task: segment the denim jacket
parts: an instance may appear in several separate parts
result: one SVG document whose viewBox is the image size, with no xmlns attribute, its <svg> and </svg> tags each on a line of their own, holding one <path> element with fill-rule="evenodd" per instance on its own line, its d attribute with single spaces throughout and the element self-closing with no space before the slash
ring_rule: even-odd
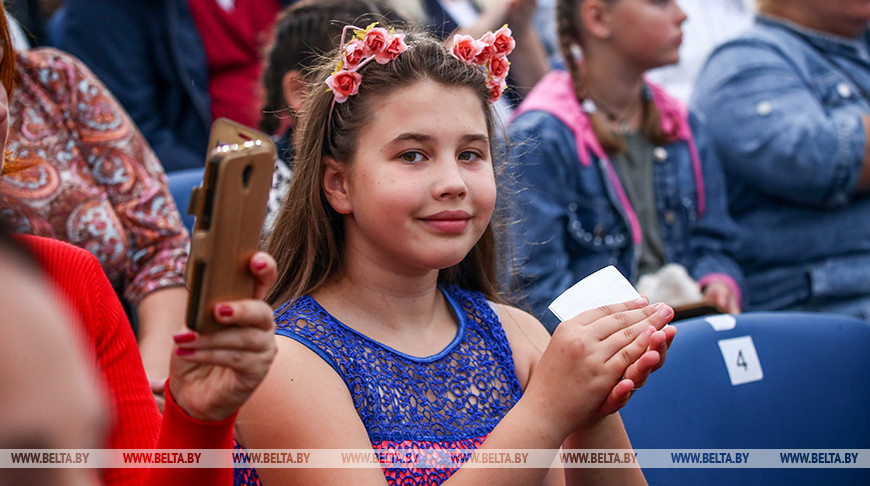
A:
<svg viewBox="0 0 870 486">
<path fill-rule="evenodd" d="M 730 210 L 738 226 L 740 244 L 737 257 L 747 277 L 746 309 L 796 309 L 870 294 L 870 195 L 855 193 L 865 153 L 865 131 L 860 117 L 870 112 L 870 30 L 857 40 L 837 38 L 761 16 L 748 32 L 716 49 L 699 75 L 692 106 L 706 116 L 717 154 L 722 161 L 728 187 Z"/>
<path fill-rule="evenodd" d="M 594 134 L 584 111 L 574 95 L 570 75 L 561 71 L 554 71 L 541 80 L 519 107 L 508 129 L 508 137 L 514 145 L 511 165 L 516 186 L 512 207 L 516 210 L 512 234 L 513 247 L 518 267 L 518 279 L 530 307 L 552 332 L 557 323 L 547 308 L 552 300 L 577 281 L 599 269 L 612 264 L 633 282 L 637 280 L 641 233 L 638 220 L 614 169 Z M 717 278 L 731 286 L 739 299 L 742 274 L 730 254 L 735 229 L 728 214 L 721 171 L 704 136 L 694 137 L 685 106 L 651 84 L 654 100 L 662 115 L 663 130 L 672 134 L 672 141 L 655 149 L 653 174 L 657 209 L 666 260 L 682 264 L 702 286 Z"/>
</svg>

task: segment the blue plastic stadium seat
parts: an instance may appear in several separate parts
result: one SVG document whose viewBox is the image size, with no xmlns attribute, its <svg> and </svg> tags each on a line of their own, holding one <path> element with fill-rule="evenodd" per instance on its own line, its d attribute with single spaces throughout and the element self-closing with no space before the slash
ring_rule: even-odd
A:
<svg viewBox="0 0 870 486">
<path fill-rule="evenodd" d="M 188 231 L 192 231 L 193 225 L 195 220 L 194 216 L 187 214 L 192 188 L 201 185 L 205 168 L 194 168 L 184 170 L 168 172 L 167 174 L 170 191 L 181 214 L 183 222 Z"/>
<path fill-rule="evenodd" d="M 846 317 L 807 313 L 747 313 L 736 317 L 734 328 L 716 331 L 706 317 L 677 322 L 678 332 L 664 367 L 652 375 L 647 383 L 620 412 L 634 449 L 870 449 L 870 324 Z M 779 484 L 787 485 L 870 484 L 870 469 L 789 469 L 785 468 L 743 469 L 704 467 L 700 468 L 648 468 L 644 471 L 650 485 Z M 720 348 L 720 341 L 750 336 L 758 358 L 754 361 L 749 350 L 744 348 L 735 356 L 732 350 L 726 367 L 726 355 Z M 763 378 L 741 383 L 741 373 L 750 373 L 759 363 Z M 728 365 L 739 383 L 732 385 Z"/>
</svg>

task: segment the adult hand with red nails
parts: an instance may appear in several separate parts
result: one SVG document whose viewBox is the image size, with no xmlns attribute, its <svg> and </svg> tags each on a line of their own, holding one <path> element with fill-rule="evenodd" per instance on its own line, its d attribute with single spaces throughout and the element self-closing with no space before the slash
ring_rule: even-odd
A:
<svg viewBox="0 0 870 486">
<path fill-rule="evenodd" d="M 176 403 L 192 418 L 207 421 L 221 421 L 233 415 L 249 397 L 265 376 L 276 353 L 272 308 L 262 300 L 277 275 L 276 263 L 270 255 L 261 252 L 254 255 L 250 261 L 250 269 L 257 282 L 252 298 L 215 304 L 214 312 L 216 320 L 225 325 L 224 329 L 209 335 L 189 331 L 174 335 L 176 346 L 170 362 L 170 374 L 167 387 Z"/>
</svg>

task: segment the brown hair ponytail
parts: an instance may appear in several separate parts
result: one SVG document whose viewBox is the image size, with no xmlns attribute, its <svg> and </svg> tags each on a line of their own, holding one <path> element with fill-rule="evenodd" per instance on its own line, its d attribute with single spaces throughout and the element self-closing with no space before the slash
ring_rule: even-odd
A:
<svg viewBox="0 0 870 486">
<path fill-rule="evenodd" d="M 573 89 L 577 100 L 581 103 L 588 98 L 588 94 L 574 48 L 580 48 L 581 33 L 583 29 L 580 19 L 579 10 L 585 0 L 558 0 L 556 5 L 557 27 L 559 46 L 566 66 L 573 82 Z M 644 96 L 642 107 L 641 131 L 652 143 L 657 144 L 665 143 L 668 139 L 661 127 L 661 116 L 651 96 Z M 620 153 L 625 150 L 626 144 L 623 136 L 615 132 L 598 117 L 589 116 L 590 124 L 602 148 L 608 153 Z"/>
</svg>

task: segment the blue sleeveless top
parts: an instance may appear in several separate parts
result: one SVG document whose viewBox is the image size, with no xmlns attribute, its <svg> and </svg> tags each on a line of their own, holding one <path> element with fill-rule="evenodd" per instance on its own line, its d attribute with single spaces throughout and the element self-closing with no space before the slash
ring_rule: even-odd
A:
<svg viewBox="0 0 870 486">
<path fill-rule="evenodd" d="M 482 294 L 453 287 L 441 288 L 459 323 L 457 335 L 443 351 L 428 357 L 409 356 L 371 339 L 338 321 L 314 300 L 306 296 L 285 304 L 276 311 L 277 334 L 296 340 L 322 357 L 342 378 L 351 394 L 354 405 L 369 435 L 373 449 L 476 449 L 523 394 L 515 371 L 511 350 L 496 313 Z M 456 471 L 451 468 L 404 468 L 383 468 L 389 484 L 440 484 Z M 254 469 L 236 469 L 236 484 L 259 484 Z"/>
</svg>

